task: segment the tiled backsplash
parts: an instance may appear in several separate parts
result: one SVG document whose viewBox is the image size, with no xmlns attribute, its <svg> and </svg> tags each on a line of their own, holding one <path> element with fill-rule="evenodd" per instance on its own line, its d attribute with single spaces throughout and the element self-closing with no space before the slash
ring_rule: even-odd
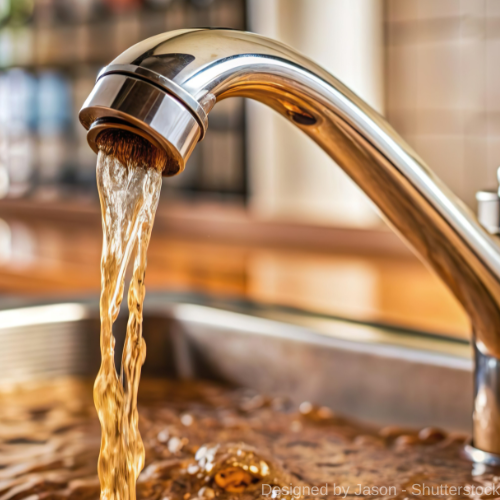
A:
<svg viewBox="0 0 500 500">
<path fill-rule="evenodd" d="M 475 206 L 475 191 L 496 185 L 496 170 L 500 162 L 500 2 L 496 0 L 386 0 L 386 116 L 417 152 L 448 185 L 458 195 L 471 207 Z"/>
</svg>

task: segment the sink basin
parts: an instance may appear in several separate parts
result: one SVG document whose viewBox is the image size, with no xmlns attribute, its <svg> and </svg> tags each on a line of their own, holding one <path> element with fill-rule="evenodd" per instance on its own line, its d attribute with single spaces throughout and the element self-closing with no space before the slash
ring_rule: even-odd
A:
<svg viewBox="0 0 500 500">
<path fill-rule="evenodd" d="M 337 412 L 374 423 L 421 427 L 430 425 L 470 433 L 472 406 L 472 352 L 467 341 L 381 325 L 358 323 L 340 318 L 320 316 L 293 309 L 170 294 L 147 294 L 144 313 L 144 334 L 147 344 L 147 357 L 142 374 L 151 376 L 210 379 L 251 388 L 268 395 L 285 394 L 298 403 L 306 400 L 328 406 Z M 94 377 L 99 367 L 99 315 L 97 299 L 45 304 L 22 304 L 0 311 L 0 387 L 41 378 L 72 376 Z M 127 316 L 121 313 L 116 325 L 117 353 L 121 352 Z"/>
</svg>

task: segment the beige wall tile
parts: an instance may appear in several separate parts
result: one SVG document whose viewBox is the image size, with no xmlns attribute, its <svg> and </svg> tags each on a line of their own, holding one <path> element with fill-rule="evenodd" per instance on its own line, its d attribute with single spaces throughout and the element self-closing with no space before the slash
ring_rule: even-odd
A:
<svg viewBox="0 0 500 500">
<path fill-rule="evenodd" d="M 412 110 L 404 109 L 396 110 L 398 109 L 390 109 L 386 111 L 386 116 L 388 120 L 397 132 L 405 138 L 415 135 L 417 131 L 416 128 L 416 111 Z"/>
<path fill-rule="evenodd" d="M 418 0 L 418 8 L 417 15 L 419 19 L 425 19 L 442 18 L 459 16 L 461 12 L 461 0 Z"/>
<path fill-rule="evenodd" d="M 467 198 L 467 193 L 464 175 L 464 148 L 465 142 L 463 136 L 438 136 L 416 136 L 413 140 L 415 150 L 438 176 L 443 180 L 454 193 L 462 198 Z"/>
<path fill-rule="evenodd" d="M 487 116 L 485 110 L 481 109 L 482 110 L 463 110 L 464 132 L 467 137 L 478 138 L 487 138 L 490 132 L 489 127 Z"/>
<path fill-rule="evenodd" d="M 486 171 L 486 187 L 494 187 L 497 185 L 496 176 L 496 172 L 500 165 L 500 137 L 494 137 L 492 138 L 488 138 L 487 144 Z"/>
<path fill-rule="evenodd" d="M 488 164 L 488 140 L 486 136 L 481 137 L 466 137 L 464 144 L 464 161 L 465 165 L 464 172 L 465 189 L 463 195 L 463 201 L 475 210 L 476 206 L 475 193 L 480 190 L 489 188 L 495 186 L 495 179 L 494 170 Z"/>
<path fill-rule="evenodd" d="M 397 22 L 413 20 L 417 17 L 418 13 L 418 4 L 420 0 L 387 0 L 386 5 L 386 17 L 387 21 L 392 22 Z"/>
<path fill-rule="evenodd" d="M 419 40 L 413 43 L 440 42 L 452 42 L 460 39 L 463 25 L 462 20 L 459 16 L 454 17 L 436 18 L 426 20 L 422 20 L 417 23 Z"/>
<path fill-rule="evenodd" d="M 497 111 L 493 111 L 487 110 L 485 119 L 488 137 L 493 138 L 500 138 L 500 113 Z"/>
<path fill-rule="evenodd" d="M 403 137 L 410 147 L 417 153 L 418 153 L 417 149 L 419 136 L 415 135 L 405 135 Z"/>
<path fill-rule="evenodd" d="M 488 111 L 500 111 L 500 39 L 490 39 L 486 45 L 485 50 L 486 63 L 485 74 L 486 75 L 485 90 L 486 105 Z"/>
<path fill-rule="evenodd" d="M 469 110 L 484 110 L 486 103 L 486 84 L 485 80 L 486 66 L 485 44 L 483 38 L 479 37 L 477 38 L 472 38 L 462 41 L 460 45 L 460 63 L 461 67 L 460 82 L 460 99 L 456 106 Z"/>
<path fill-rule="evenodd" d="M 454 108 L 448 109 L 430 109 L 418 108 L 415 113 L 416 117 L 416 135 L 446 136 L 455 135 L 462 135 L 464 132 L 465 124 L 464 117 L 462 110 Z"/>
<path fill-rule="evenodd" d="M 411 47 L 392 47 L 387 49 L 386 56 L 386 97 L 385 99 L 387 112 L 392 108 L 400 110 L 404 109 L 407 110 L 415 109 L 417 105 L 417 62 L 418 52 L 415 48 Z"/>
<path fill-rule="evenodd" d="M 460 4 L 461 14 L 464 16 L 477 16 L 481 17 L 485 15 L 486 7 L 486 0 L 460 0 Z"/>
<path fill-rule="evenodd" d="M 414 22 L 394 22 L 394 23 L 385 23 L 386 28 L 385 39 L 387 47 L 400 47 L 404 45 L 408 45 L 419 41 L 419 35 L 418 24 Z"/>
<path fill-rule="evenodd" d="M 489 17 L 496 16 L 500 17 L 500 2 L 497 1 L 499 0 L 485 0 L 485 15 Z"/>
<path fill-rule="evenodd" d="M 417 65 L 417 107 L 422 108 L 432 108 L 436 109 L 447 108 L 455 108 L 460 99 L 460 86 L 461 70 L 460 45 L 458 41 L 451 43 L 424 44 L 418 47 Z"/>
<path fill-rule="evenodd" d="M 500 37 L 500 17 L 485 17 L 484 23 L 485 35 L 486 39 L 492 39 Z"/>
</svg>

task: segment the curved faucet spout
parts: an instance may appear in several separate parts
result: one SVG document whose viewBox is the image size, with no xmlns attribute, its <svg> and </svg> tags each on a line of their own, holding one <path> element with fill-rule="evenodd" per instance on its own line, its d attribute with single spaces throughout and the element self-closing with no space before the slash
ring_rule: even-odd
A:
<svg viewBox="0 0 500 500">
<path fill-rule="evenodd" d="M 197 141 L 201 140 L 208 124 L 207 115 L 217 101 L 233 96 L 243 96 L 261 101 L 276 110 L 313 139 L 369 196 L 388 222 L 441 278 L 461 303 L 470 316 L 478 354 L 495 360 L 500 359 L 500 248 L 478 223 L 475 217 L 435 175 L 383 118 L 328 72 L 305 57 L 282 44 L 254 34 L 227 30 L 203 30 L 178 30 L 150 38 L 125 51 L 100 73 L 96 86 L 81 110 L 80 119 L 89 131 L 89 142 L 95 149 L 95 138 L 103 128 L 122 127 L 134 130 L 157 146 L 167 149 L 172 159 L 168 174 L 174 174 L 182 170 Z M 474 445 L 486 451 L 500 453 L 500 422 L 491 419 L 484 425 L 485 408 L 493 408 L 499 416 L 499 389 L 495 377 L 489 376 L 488 391 L 481 391 L 481 404 L 476 405 L 474 439 Z"/>
</svg>

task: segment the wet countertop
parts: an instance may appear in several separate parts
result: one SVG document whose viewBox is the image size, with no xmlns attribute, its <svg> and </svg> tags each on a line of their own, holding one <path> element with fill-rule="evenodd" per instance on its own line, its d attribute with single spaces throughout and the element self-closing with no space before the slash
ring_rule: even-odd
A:
<svg viewBox="0 0 500 500">
<path fill-rule="evenodd" d="M 250 222 L 239 210 L 201 207 L 196 210 L 187 210 L 182 207 L 160 205 L 148 255 L 147 289 L 216 294 L 220 297 L 240 297 L 262 302 L 285 305 L 362 320 L 386 322 L 408 327 L 464 337 L 469 335 L 468 320 L 463 310 L 441 282 L 386 229 L 366 230 L 340 230 L 283 224 Z M 97 204 L 54 203 L 14 202 L 0 201 L 0 297 L 25 296 L 47 298 L 76 297 L 100 292 L 99 266 L 102 236 Z"/>
</svg>

